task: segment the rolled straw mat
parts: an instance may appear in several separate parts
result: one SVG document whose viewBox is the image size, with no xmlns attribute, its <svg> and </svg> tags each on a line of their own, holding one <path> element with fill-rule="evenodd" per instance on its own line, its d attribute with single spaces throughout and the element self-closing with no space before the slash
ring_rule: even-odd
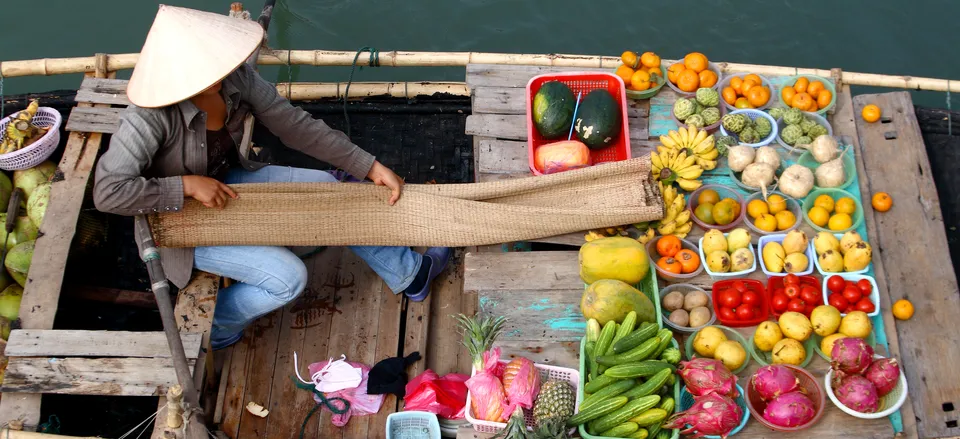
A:
<svg viewBox="0 0 960 439">
<path fill-rule="evenodd" d="M 475 246 L 537 239 L 587 230 L 661 219 L 664 210 L 658 188 L 651 182 L 649 157 L 643 157 L 548 175 L 480 183 L 431 185 L 427 184 L 405 184 L 400 200 L 393 206 L 388 205 L 390 189 L 367 183 L 265 183 L 232 185 L 240 198 L 228 202 L 222 210 L 207 208 L 195 200 L 187 199 L 181 212 L 153 214 L 149 217 L 154 239 L 159 247 L 183 247 L 237 245 L 306 246 L 377 245 L 390 246 Z"/>
</svg>

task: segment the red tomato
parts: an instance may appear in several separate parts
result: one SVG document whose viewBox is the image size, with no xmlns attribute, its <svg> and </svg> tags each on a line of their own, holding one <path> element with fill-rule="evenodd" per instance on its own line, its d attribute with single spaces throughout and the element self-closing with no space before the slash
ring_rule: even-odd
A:
<svg viewBox="0 0 960 439">
<path fill-rule="evenodd" d="M 808 285 L 801 286 L 800 298 L 809 304 L 817 305 L 821 299 L 821 293 L 814 288 Z"/>
<path fill-rule="evenodd" d="M 741 293 L 734 288 L 728 288 L 721 292 L 718 298 L 719 303 L 721 307 L 735 308 L 741 304 Z"/>
<path fill-rule="evenodd" d="M 872 291 L 872 284 L 866 279 L 861 279 L 856 282 L 858 287 L 861 291 L 863 296 L 869 296 Z"/>
<path fill-rule="evenodd" d="M 800 295 L 800 287 L 797 285 L 790 285 L 786 287 L 784 291 L 786 296 L 791 299 L 798 298 Z"/>
<path fill-rule="evenodd" d="M 851 304 L 854 304 L 859 301 L 862 296 L 862 293 L 860 289 L 854 286 L 847 285 L 844 289 L 842 293 L 844 298 Z"/>
<path fill-rule="evenodd" d="M 866 313 L 870 313 L 875 310 L 875 306 L 868 296 L 864 296 L 854 306 L 855 310 L 862 311 Z"/>
<path fill-rule="evenodd" d="M 792 273 L 790 273 L 785 276 L 783 280 L 783 284 L 786 286 L 793 285 L 799 285 L 799 278 L 796 274 Z"/>
<path fill-rule="evenodd" d="M 828 297 L 828 304 L 834 307 L 842 313 L 846 313 L 846 309 L 849 307 L 850 303 L 844 298 L 842 294 L 830 294 Z"/>
<path fill-rule="evenodd" d="M 722 320 L 732 321 L 737 319 L 735 311 L 731 308 L 725 307 L 721 307 L 719 310 L 719 318 L 724 319 Z"/>
<path fill-rule="evenodd" d="M 790 299 L 784 294 L 777 292 L 772 298 L 771 305 L 775 311 L 779 312 L 783 312 L 787 310 Z"/>
<path fill-rule="evenodd" d="M 743 281 L 739 280 L 735 280 L 732 284 L 733 288 L 742 293 L 746 291 L 747 291 L 746 285 L 745 285 Z"/>
<path fill-rule="evenodd" d="M 806 310 L 806 303 L 802 299 L 798 298 L 794 298 L 789 301 L 787 309 L 788 311 L 792 311 L 802 313 Z"/>
<path fill-rule="evenodd" d="M 828 291 L 838 294 L 842 293 L 843 289 L 845 288 L 846 284 L 845 280 L 841 277 L 837 275 L 831 275 L 827 282 Z"/>
<path fill-rule="evenodd" d="M 754 291 L 749 290 L 742 293 L 742 303 L 746 305 L 753 306 L 759 305 L 761 299 L 760 294 Z"/>
<path fill-rule="evenodd" d="M 752 307 L 748 306 L 739 306 L 736 311 L 736 317 L 741 320 L 751 320 L 754 316 L 754 311 Z"/>
</svg>

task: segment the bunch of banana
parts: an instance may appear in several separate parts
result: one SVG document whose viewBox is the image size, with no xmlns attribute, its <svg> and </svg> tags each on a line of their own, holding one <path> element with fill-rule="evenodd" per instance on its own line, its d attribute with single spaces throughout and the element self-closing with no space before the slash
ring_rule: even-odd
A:
<svg viewBox="0 0 960 439">
<path fill-rule="evenodd" d="M 680 238 L 685 238 L 692 228 L 692 223 L 690 220 L 691 210 L 685 209 L 685 205 L 684 195 L 678 193 L 676 189 L 671 185 L 664 186 L 660 183 L 666 209 L 666 214 L 664 218 L 660 220 L 656 230 L 662 235 L 674 235 Z"/>
<path fill-rule="evenodd" d="M 610 227 L 602 229 L 592 230 L 587 232 L 584 236 L 585 241 L 589 242 L 597 239 L 614 236 L 630 236 L 626 226 L 618 226 L 616 227 Z"/>
<path fill-rule="evenodd" d="M 30 145 L 41 138 L 47 132 L 48 128 L 39 128 L 32 125 L 31 122 L 38 110 L 39 104 L 38 100 L 33 100 L 26 109 L 21 111 L 9 122 L 4 131 L 4 137 L 2 142 L 0 142 L 0 154 L 4 154 L 9 153 Z"/>
<path fill-rule="evenodd" d="M 655 180 L 665 182 L 669 184 L 676 181 L 680 187 L 687 191 L 695 190 L 703 184 L 698 178 L 703 174 L 703 168 L 696 164 L 696 156 L 688 155 L 686 150 L 671 149 L 661 146 L 657 146 L 657 151 L 651 151 L 651 155 L 652 175 Z"/>
<path fill-rule="evenodd" d="M 688 156 L 696 156 L 695 162 L 703 169 L 708 171 L 715 169 L 717 165 L 717 159 L 720 155 L 715 146 L 715 139 L 713 135 L 708 135 L 706 130 L 696 128 L 692 125 L 688 125 L 686 128 L 681 127 L 677 130 L 670 130 L 667 135 L 661 135 L 660 139 L 663 146 L 669 149 L 686 150 Z"/>
</svg>

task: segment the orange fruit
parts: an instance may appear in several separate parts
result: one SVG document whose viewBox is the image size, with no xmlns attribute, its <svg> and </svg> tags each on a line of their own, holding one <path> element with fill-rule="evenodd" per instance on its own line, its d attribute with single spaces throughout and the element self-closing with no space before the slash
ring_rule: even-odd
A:
<svg viewBox="0 0 960 439">
<path fill-rule="evenodd" d="M 660 256 L 673 257 L 682 249 L 682 242 L 676 235 L 664 235 L 656 243 L 656 250 Z"/>
<path fill-rule="evenodd" d="M 717 204 L 720 200 L 719 194 L 714 189 L 708 189 L 700 193 L 697 200 L 697 204 Z"/>
<path fill-rule="evenodd" d="M 708 68 L 708 60 L 706 56 L 701 53 L 697 52 L 692 52 L 687 54 L 684 58 L 684 63 L 687 68 L 694 70 L 698 74 Z"/>
<path fill-rule="evenodd" d="M 824 84 L 820 81 L 812 81 L 807 87 L 806 92 L 811 95 L 814 99 L 817 99 L 821 91 L 824 90 Z"/>
<path fill-rule="evenodd" d="M 742 94 L 741 92 L 741 88 L 743 80 L 739 77 L 733 77 L 730 82 L 730 86 L 738 95 Z"/>
<path fill-rule="evenodd" d="M 627 66 L 635 69 L 639 65 L 639 61 L 638 57 L 636 53 L 632 51 L 624 51 L 621 56 L 621 60 L 623 64 Z"/>
<path fill-rule="evenodd" d="M 827 224 L 830 217 L 830 213 L 827 210 L 820 206 L 815 206 L 807 212 L 808 217 L 812 223 L 819 227 L 823 227 Z"/>
<path fill-rule="evenodd" d="M 793 213 L 789 210 L 783 210 L 774 215 L 777 222 L 777 228 L 780 230 L 785 230 L 793 226 L 796 222 L 796 218 Z"/>
<path fill-rule="evenodd" d="M 832 99 L 832 94 L 829 90 L 823 89 L 819 94 L 816 100 L 819 108 L 826 108 L 830 103 Z"/>
<path fill-rule="evenodd" d="M 843 213 L 851 215 L 856 211 L 856 205 L 853 199 L 849 197 L 843 197 L 835 202 L 835 212 L 839 213 Z"/>
<path fill-rule="evenodd" d="M 802 93 L 806 92 L 806 90 L 809 84 L 809 80 L 804 77 L 800 77 L 795 83 L 793 87 L 797 93 Z"/>
<path fill-rule="evenodd" d="M 626 65 L 620 65 L 616 70 L 616 75 L 620 77 L 629 88 L 631 79 L 634 72 L 634 69 Z"/>
<path fill-rule="evenodd" d="M 758 75 L 754 74 L 747 74 L 749 75 L 745 75 L 743 79 L 745 80 L 749 79 L 753 81 L 756 84 L 761 84 L 762 82 L 761 78 Z"/>
<path fill-rule="evenodd" d="M 736 91 L 730 86 L 728 86 L 723 88 L 721 95 L 725 102 L 730 105 L 734 105 L 738 97 Z"/>
<path fill-rule="evenodd" d="M 881 109 L 877 105 L 871 104 L 867 104 L 862 110 L 861 115 L 864 121 L 871 123 L 875 122 L 879 120 L 881 116 Z"/>
<path fill-rule="evenodd" d="M 630 84 L 634 90 L 641 91 L 649 89 L 651 86 L 650 80 L 650 76 L 648 72 L 643 70 L 638 70 L 634 72 L 630 80 Z"/>
<path fill-rule="evenodd" d="M 712 211 L 713 219 L 717 224 L 722 225 L 730 224 L 736 217 L 736 213 L 734 211 L 734 202 L 728 202 L 724 200 L 714 205 Z"/>
<path fill-rule="evenodd" d="M 678 83 L 678 79 L 679 75 L 682 71 L 686 70 L 686 66 L 681 62 L 676 63 L 671 65 L 668 69 L 668 79 L 671 83 L 676 84 Z"/>
<path fill-rule="evenodd" d="M 879 192 L 874 194 L 871 201 L 873 206 L 874 210 L 881 212 L 885 212 L 889 210 L 892 206 L 892 199 L 888 193 L 883 192 Z"/>
<path fill-rule="evenodd" d="M 742 96 L 746 96 L 749 91 L 749 89 L 759 84 L 749 79 L 745 79 L 742 83 L 740 90 Z"/>
<path fill-rule="evenodd" d="M 778 224 L 776 218 L 772 214 L 766 213 L 768 214 L 763 214 L 759 217 L 755 219 L 754 224 L 760 230 L 768 232 L 772 232 L 776 230 Z"/>
<path fill-rule="evenodd" d="M 699 75 L 692 69 L 686 69 L 678 74 L 677 79 L 677 86 L 681 91 L 688 92 L 695 92 L 699 87 Z"/>
<path fill-rule="evenodd" d="M 673 257 L 680 262 L 682 266 L 682 273 L 687 274 L 694 272 L 699 268 L 700 262 L 698 254 L 692 250 L 688 249 L 682 249 Z"/>
<path fill-rule="evenodd" d="M 657 266 L 662 270 L 671 273 L 678 274 L 682 273 L 682 264 L 678 261 L 672 257 L 662 256 L 657 262 Z"/>
<path fill-rule="evenodd" d="M 831 196 L 826 194 L 822 194 L 817 197 L 814 202 L 814 206 L 818 206 L 823 208 L 827 213 L 833 212 L 835 204 L 834 200 Z"/>
<path fill-rule="evenodd" d="M 833 231 L 838 231 L 847 229 L 852 226 L 852 219 L 850 215 L 845 213 L 836 213 L 830 217 L 828 223 L 827 228 Z"/>
<path fill-rule="evenodd" d="M 738 97 L 734 104 L 734 107 L 738 109 L 748 109 L 753 108 L 748 99 L 749 98 L 743 97 Z"/>
<path fill-rule="evenodd" d="M 911 318 L 914 313 L 914 308 L 911 302 L 905 299 L 900 299 L 895 302 L 892 308 L 892 313 L 894 317 L 900 320 L 907 320 Z"/>
<path fill-rule="evenodd" d="M 750 88 L 746 95 L 747 99 L 753 107 L 759 107 L 765 105 L 769 99 L 770 95 L 770 92 L 768 88 L 764 86 L 755 86 Z"/>
<path fill-rule="evenodd" d="M 760 199 L 756 199 L 749 202 L 747 206 L 747 212 L 750 217 L 754 218 L 758 218 L 764 214 L 768 214 L 769 210 L 768 206 L 766 202 Z"/>
<path fill-rule="evenodd" d="M 816 99 L 811 98 L 811 103 L 808 107 L 807 111 L 814 112 L 818 111 L 820 107 L 819 107 Z"/>
<path fill-rule="evenodd" d="M 656 76 L 660 76 L 661 78 L 663 73 L 662 73 L 661 69 L 658 65 L 657 67 L 652 67 L 647 70 L 651 77 Z"/>
<path fill-rule="evenodd" d="M 785 105 L 790 106 L 792 105 L 792 100 L 796 94 L 796 90 L 791 87 L 783 87 L 781 94 L 781 99 Z"/>
<path fill-rule="evenodd" d="M 704 70 L 699 73 L 699 79 L 700 87 L 713 87 L 717 82 L 717 77 L 716 73 L 710 70 Z"/>
<path fill-rule="evenodd" d="M 646 52 L 641 55 L 640 60 L 641 64 L 645 67 L 650 68 L 655 67 L 659 68 L 661 63 L 660 57 L 653 52 Z"/>
<path fill-rule="evenodd" d="M 815 102 L 807 93 L 803 92 L 799 92 L 791 99 L 791 106 L 800 110 L 807 111 L 811 103 Z"/>
</svg>

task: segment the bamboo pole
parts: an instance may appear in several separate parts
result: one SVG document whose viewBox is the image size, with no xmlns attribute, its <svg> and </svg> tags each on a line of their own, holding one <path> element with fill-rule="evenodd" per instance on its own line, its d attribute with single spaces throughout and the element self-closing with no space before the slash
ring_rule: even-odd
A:
<svg viewBox="0 0 960 439">
<path fill-rule="evenodd" d="M 597 68 L 616 68 L 620 62 L 618 57 L 568 54 L 524 54 L 469 52 L 430 52 L 391 51 L 379 53 L 380 65 L 398 67 L 438 67 L 465 66 L 469 63 L 478 64 L 528 65 Z M 841 72 L 841 79 L 845 84 L 934 91 L 960 92 L 960 79 L 952 80 L 904 75 L 891 75 L 851 72 Z M 95 57 L 55 58 L 0 62 L 0 73 L 4 77 L 47 75 L 88 72 L 94 71 Z M 259 54 L 258 65 L 283 65 L 352 66 L 356 51 L 306 50 L 286 50 L 264 49 Z M 769 75 L 788 75 L 803 74 L 831 77 L 830 69 L 802 68 L 736 63 L 717 62 L 724 72 L 734 73 L 747 72 Z M 139 55 L 137 53 L 108 55 L 107 68 L 112 71 L 130 69 L 134 67 Z"/>
<path fill-rule="evenodd" d="M 0 438 L 7 439 L 103 439 L 96 437 L 83 437 L 59 435 L 35 432 L 15 430 L 6 427 L 4 428 L 0 428 Z"/>
<path fill-rule="evenodd" d="M 388 95 L 393 97 L 410 98 L 438 93 L 445 93 L 458 96 L 470 96 L 470 90 L 464 82 L 355 82 L 351 84 L 349 98 L 359 98 Z M 276 87 L 279 94 L 287 99 L 295 101 L 328 98 L 342 98 L 346 88 L 346 82 L 337 83 L 278 83 Z"/>
</svg>

